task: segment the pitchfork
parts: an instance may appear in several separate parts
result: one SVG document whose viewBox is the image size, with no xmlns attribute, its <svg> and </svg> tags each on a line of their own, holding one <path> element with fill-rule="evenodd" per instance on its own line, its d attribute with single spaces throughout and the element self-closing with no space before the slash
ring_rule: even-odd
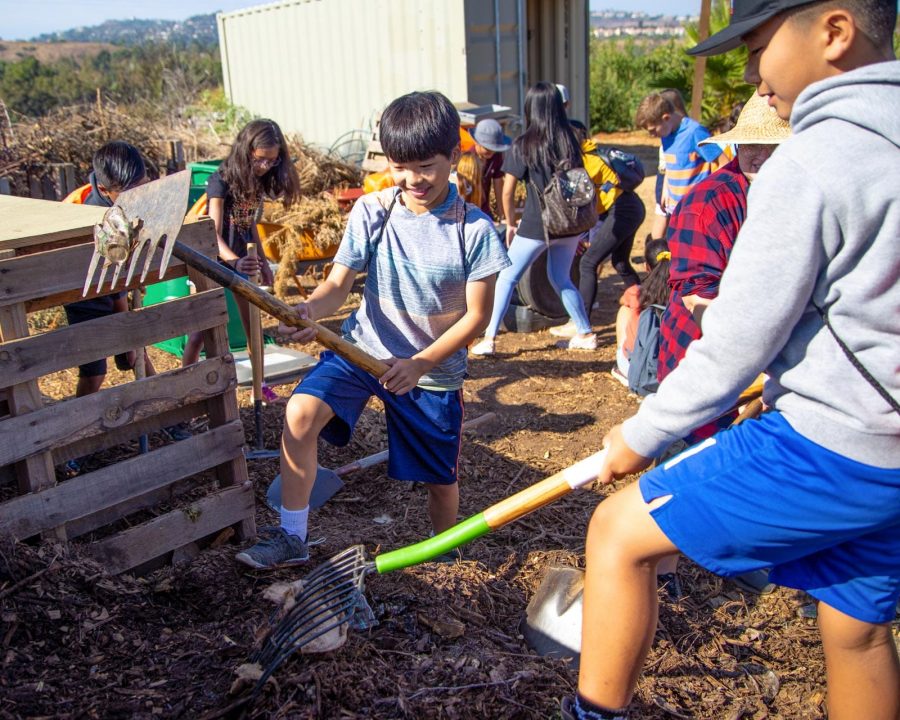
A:
<svg viewBox="0 0 900 720">
<path fill-rule="evenodd" d="M 359 607 L 366 607 L 363 595 L 365 575 L 374 572 L 383 574 L 422 563 L 453 550 L 509 523 L 595 480 L 602 465 L 606 453 L 604 449 L 543 480 L 538 482 L 470 517 L 441 533 L 418 543 L 376 556 L 373 560 L 367 560 L 363 545 L 352 546 L 335 555 L 312 571 L 303 579 L 300 593 L 295 596 L 295 603 L 269 631 L 250 660 L 263 668 L 252 694 L 251 702 L 279 666 L 293 653 L 336 628 L 351 622 Z"/>
</svg>

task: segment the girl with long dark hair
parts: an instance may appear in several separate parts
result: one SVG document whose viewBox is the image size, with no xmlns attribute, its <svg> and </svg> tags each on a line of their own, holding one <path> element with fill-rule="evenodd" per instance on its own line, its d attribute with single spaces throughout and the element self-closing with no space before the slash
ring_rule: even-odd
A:
<svg viewBox="0 0 900 720">
<path fill-rule="evenodd" d="M 500 324 L 510 302 L 513 290 L 527 268 L 545 249 L 548 253 L 547 274 L 551 284 L 576 327 L 577 335 L 558 344 L 569 349 L 596 350 L 597 342 L 581 297 L 570 276 L 570 268 L 582 235 L 563 237 L 547 236 L 542 221 L 539 195 L 560 166 L 583 167 L 580 146 L 569 124 L 560 94 L 555 85 L 547 82 L 539 82 L 528 90 L 525 100 L 525 131 L 514 142 L 504 159 L 503 170 L 505 174 L 502 195 L 504 213 L 508 221 L 507 236 L 508 253 L 512 264 L 500 273 L 496 284 L 492 316 L 482 341 L 471 348 L 472 353 L 482 355 L 493 354 Z M 522 219 L 515 225 L 515 190 L 518 181 L 524 181 L 528 190 Z"/>
</svg>

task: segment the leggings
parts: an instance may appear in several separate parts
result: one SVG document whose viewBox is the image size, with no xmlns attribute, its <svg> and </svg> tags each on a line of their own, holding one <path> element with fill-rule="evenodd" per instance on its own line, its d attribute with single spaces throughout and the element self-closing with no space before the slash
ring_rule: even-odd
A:
<svg viewBox="0 0 900 720">
<path fill-rule="evenodd" d="M 644 219 L 646 213 L 643 202 L 633 191 L 625 191 L 615 202 L 600 227 L 591 231 L 589 249 L 581 256 L 579 290 L 587 312 L 591 312 L 597 293 L 597 269 L 606 258 L 611 256 L 613 267 L 623 280 L 627 288 L 640 282 L 639 277 L 630 263 L 630 257 L 636 233 Z"/>
<path fill-rule="evenodd" d="M 553 239 L 548 247 L 544 240 L 530 238 L 516 234 L 508 250 L 508 254 L 512 264 L 499 273 L 496 283 L 492 315 L 484 336 L 491 338 L 496 336 L 511 299 L 513 290 L 528 267 L 546 247 L 548 253 L 547 264 L 547 275 L 553 289 L 559 294 L 564 307 L 575 324 L 579 334 L 587 334 L 591 332 L 591 326 L 580 296 L 570 276 L 571 267 L 581 236 L 573 236 Z"/>
</svg>

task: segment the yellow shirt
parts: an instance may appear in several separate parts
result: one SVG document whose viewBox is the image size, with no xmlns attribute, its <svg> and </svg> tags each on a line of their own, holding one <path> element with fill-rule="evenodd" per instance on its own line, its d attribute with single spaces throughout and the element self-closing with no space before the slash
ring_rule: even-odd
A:
<svg viewBox="0 0 900 720">
<path fill-rule="evenodd" d="M 617 185 L 618 179 L 615 173 L 602 159 L 597 152 L 596 143 L 591 139 L 587 139 L 582 144 L 583 162 L 585 168 L 595 185 L 598 199 L 597 206 L 599 214 L 607 213 L 623 191 Z"/>
</svg>

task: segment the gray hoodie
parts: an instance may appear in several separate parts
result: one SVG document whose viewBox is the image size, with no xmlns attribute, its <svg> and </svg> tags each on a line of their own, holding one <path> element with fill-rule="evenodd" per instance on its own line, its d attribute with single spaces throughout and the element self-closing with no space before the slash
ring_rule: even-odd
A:
<svg viewBox="0 0 900 720">
<path fill-rule="evenodd" d="M 879 468 L 900 468 L 900 417 L 853 366 L 822 321 L 814 305 L 828 308 L 832 327 L 857 358 L 895 400 L 900 393 L 900 60 L 866 66 L 810 85 L 795 102 L 791 119 L 794 136 L 782 144 L 760 171 L 748 194 L 748 213 L 721 281 L 719 295 L 703 315 L 703 337 L 691 344 L 682 362 L 623 428 L 625 442 L 646 458 L 657 455 L 666 445 L 728 409 L 739 394 L 764 369 L 772 376 L 763 396 L 803 437 L 844 456 Z"/>
</svg>

